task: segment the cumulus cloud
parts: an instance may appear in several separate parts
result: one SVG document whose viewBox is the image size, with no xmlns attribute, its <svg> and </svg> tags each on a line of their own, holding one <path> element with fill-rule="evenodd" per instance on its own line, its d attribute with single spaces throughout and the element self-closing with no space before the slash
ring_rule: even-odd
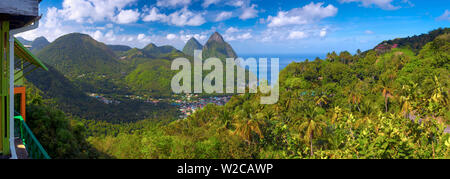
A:
<svg viewBox="0 0 450 179">
<path fill-rule="evenodd" d="M 229 27 L 225 32 L 224 36 L 225 40 L 229 41 L 242 40 L 247 40 L 253 38 L 253 36 L 251 32 L 253 30 L 246 29 L 248 30 L 241 30 L 233 27 Z"/>
<path fill-rule="evenodd" d="M 117 21 L 115 21 L 119 24 L 126 24 L 133 23 L 139 20 L 140 13 L 136 10 L 122 10 L 116 17 Z"/>
<path fill-rule="evenodd" d="M 356 2 L 360 3 L 363 7 L 369 7 L 373 5 L 380 7 L 382 9 L 389 10 L 393 10 L 398 9 L 401 7 L 399 6 L 395 6 L 391 3 L 393 3 L 393 0 L 338 0 L 342 3 L 347 3 Z M 407 3 L 411 5 L 413 5 L 407 0 L 402 0 L 403 3 Z"/>
<path fill-rule="evenodd" d="M 234 33 L 239 31 L 239 29 L 232 27 L 231 27 L 227 29 L 226 32 L 228 34 Z"/>
<path fill-rule="evenodd" d="M 255 9 L 257 5 L 253 4 L 249 7 L 247 7 L 243 8 L 243 12 L 242 13 L 239 17 L 240 19 L 245 20 L 257 17 L 258 12 L 259 11 Z"/>
<path fill-rule="evenodd" d="M 186 7 L 180 10 L 176 11 L 171 14 L 167 15 L 164 14 L 159 12 L 159 10 L 155 7 L 153 7 L 150 11 L 149 9 L 147 14 L 144 14 L 143 21 L 147 22 L 151 22 L 158 21 L 170 24 L 170 25 L 181 26 L 199 26 L 205 23 L 206 23 L 206 21 L 202 14 L 198 13 L 195 13 L 187 9 Z"/>
<path fill-rule="evenodd" d="M 307 37 L 306 33 L 301 31 L 291 31 L 289 34 L 288 39 L 302 39 Z"/>
<path fill-rule="evenodd" d="M 276 27 L 290 25 L 300 25 L 312 23 L 320 20 L 324 18 L 335 16 L 339 10 L 331 4 L 322 8 L 323 3 L 315 3 L 311 2 L 311 3 L 300 8 L 295 8 L 288 11 L 282 11 L 278 12 L 277 16 L 273 17 L 274 16 L 269 16 L 267 20 L 269 22 L 268 27 Z"/>
<path fill-rule="evenodd" d="M 202 15 L 203 14 L 197 14 L 190 11 L 186 8 L 184 8 L 180 10 L 173 13 L 169 15 L 170 21 L 169 19 L 169 23 L 178 26 L 186 26 L 184 25 L 191 26 L 199 26 L 205 23 L 206 21 Z"/>
<path fill-rule="evenodd" d="M 231 12 L 226 11 L 219 13 L 216 18 L 215 21 L 217 22 L 221 21 L 226 20 L 232 17 L 233 13 Z"/>
<path fill-rule="evenodd" d="M 246 3 L 242 0 L 231 0 L 230 2 L 229 0 L 227 4 L 231 6 L 237 7 L 241 7 Z"/>
<path fill-rule="evenodd" d="M 166 7 L 173 8 L 182 6 L 186 7 L 187 5 L 191 4 L 191 0 L 157 0 L 157 1 L 156 5 L 160 7 Z"/>
<path fill-rule="evenodd" d="M 321 37 L 325 37 L 327 34 L 327 30 L 328 29 L 324 28 L 320 30 L 319 35 Z"/>
<path fill-rule="evenodd" d="M 206 40 L 207 39 L 207 35 L 203 34 L 188 34 L 180 33 L 179 37 L 181 41 L 182 40 L 185 43 L 190 39 L 193 37 L 199 41 L 202 42 Z"/>
<path fill-rule="evenodd" d="M 175 34 L 169 34 L 165 37 L 169 40 L 173 40 L 177 38 L 177 35 Z"/>
<path fill-rule="evenodd" d="M 245 40 L 249 39 L 253 37 L 249 32 L 242 34 L 237 36 L 237 39 L 241 40 Z"/>
<path fill-rule="evenodd" d="M 206 8 L 210 6 L 210 5 L 217 4 L 222 0 L 204 0 L 202 4 L 202 7 Z"/>
<path fill-rule="evenodd" d="M 108 20 L 114 20 L 116 13 L 116 11 L 120 11 L 127 6 L 137 1 L 138 0 L 119 0 L 121 1 L 113 0 L 64 0 L 62 4 L 62 9 L 57 11 L 60 15 L 69 20 L 73 20 L 79 23 L 83 22 L 87 22 L 91 23 Z"/>
<path fill-rule="evenodd" d="M 437 18 L 437 20 L 442 21 L 450 21 L 450 11 L 449 10 L 445 10 L 445 11 L 442 15 Z"/>
</svg>

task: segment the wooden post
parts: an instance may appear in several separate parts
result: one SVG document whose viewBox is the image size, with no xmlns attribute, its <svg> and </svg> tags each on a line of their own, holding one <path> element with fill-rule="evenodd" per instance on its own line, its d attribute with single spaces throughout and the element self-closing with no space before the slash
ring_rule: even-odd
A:
<svg viewBox="0 0 450 179">
<path fill-rule="evenodd" d="M 0 54 L 1 54 L 0 61 L 0 110 L 1 128 L 0 132 L 1 144 L 1 151 L 3 155 L 7 155 L 10 153 L 9 140 L 9 96 L 10 98 L 9 91 L 9 21 L 1 21 L 0 38 L 0 44 L 1 42 L 0 49 L 1 47 Z"/>
<path fill-rule="evenodd" d="M 25 122 L 26 122 L 26 87 L 22 86 L 24 87 L 15 87 L 14 89 L 14 93 L 15 95 L 18 94 L 20 95 L 20 113 Z"/>
</svg>

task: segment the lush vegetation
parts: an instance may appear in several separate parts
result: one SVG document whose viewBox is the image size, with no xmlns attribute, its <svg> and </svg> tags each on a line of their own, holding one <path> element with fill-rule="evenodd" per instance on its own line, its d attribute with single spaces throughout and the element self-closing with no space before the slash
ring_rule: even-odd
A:
<svg viewBox="0 0 450 179">
<path fill-rule="evenodd" d="M 332 58 L 290 64 L 280 73 L 280 101 L 272 105 L 259 105 L 260 94 L 248 94 L 234 97 L 224 106 L 209 105 L 188 118 L 165 125 L 150 124 L 140 129 L 96 137 L 90 137 L 89 141 L 101 151 L 119 158 L 360 158 L 450 158 L 450 134 L 445 134 L 444 129 L 450 124 L 449 99 L 449 55 L 450 42 L 449 35 L 445 33 L 423 47 L 419 54 L 405 48 L 393 49 L 387 53 L 379 54 L 371 50 L 365 56 L 353 55 L 344 52 Z"/>
<path fill-rule="evenodd" d="M 421 48 L 429 42 L 434 40 L 437 37 L 441 35 L 446 33 L 450 33 L 450 28 L 438 28 L 440 29 L 433 30 L 426 34 L 417 35 L 410 37 L 403 38 L 399 38 L 392 40 L 385 41 L 380 44 L 382 44 L 386 43 L 392 45 L 397 44 L 402 47 L 411 48 L 414 52 L 418 53 Z"/>
<path fill-rule="evenodd" d="M 445 28 L 428 40 L 419 40 L 421 45 L 414 47 L 404 45 L 381 52 L 373 50 L 353 55 L 349 52 L 329 53 L 326 58 L 290 64 L 279 74 L 280 94 L 279 102 L 272 105 L 260 105 L 260 98 L 263 94 L 254 94 L 236 95 L 224 106 L 209 105 L 185 119 L 174 121 L 170 113 L 176 113 L 163 107 L 168 115 L 148 116 L 146 120 L 130 123 L 122 121 L 108 122 L 107 117 L 99 117 L 98 120 L 82 119 L 65 114 L 52 107 L 55 103 L 44 100 L 38 95 L 30 100 L 28 116 L 35 119 L 36 123 L 30 125 L 52 157 L 71 158 L 213 158 L 385 158 L 450 158 L 450 135 L 443 132 L 450 123 L 449 94 L 450 75 L 449 69 L 450 36 Z M 143 53 L 140 58 L 134 57 L 118 63 L 127 64 L 132 71 L 126 79 L 133 87 L 154 89 L 158 87 L 145 87 L 144 83 L 166 84 L 164 80 L 147 78 L 162 76 L 168 72 L 164 67 L 170 61 L 146 58 L 145 52 L 157 48 L 149 45 L 147 49 L 132 49 L 126 52 Z M 37 88 L 65 86 L 64 80 L 52 80 Z M 94 108 L 107 114 L 104 108 Z M 41 92 L 29 91 L 30 95 Z M 166 50 L 167 53 L 176 54 L 171 50 Z M 142 111 L 129 108 L 131 112 Z M 53 92 L 62 96 L 67 94 Z M 120 108 L 108 108 L 116 111 Z M 69 149 L 69 145 L 77 146 Z M 397 39 L 399 43 L 405 40 Z M 220 38 L 213 35 L 214 39 Z"/>
<path fill-rule="evenodd" d="M 170 69 L 171 62 L 167 60 L 152 60 L 151 62 L 147 62 L 140 65 L 126 77 L 126 81 L 133 91 L 134 91 L 138 94 L 144 94 L 156 97 L 168 97 L 172 95 L 172 91 L 170 89 L 171 78 L 175 75 L 175 72 Z"/>
<path fill-rule="evenodd" d="M 27 108 L 26 121 L 39 141 L 44 147 L 51 157 L 55 159 L 68 159 L 75 158 L 73 159 L 104 158 L 111 158 L 107 155 L 103 154 L 93 147 L 86 139 L 87 134 L 88 134 L 84 124 L 80 120 L 75 117 L 66 115 L 65 113 L 55 107 L 51 107 L 54 102 L 42 98 L 42 92 L 29 83 L 26 94 L 27 100 Z"/>
</svg>

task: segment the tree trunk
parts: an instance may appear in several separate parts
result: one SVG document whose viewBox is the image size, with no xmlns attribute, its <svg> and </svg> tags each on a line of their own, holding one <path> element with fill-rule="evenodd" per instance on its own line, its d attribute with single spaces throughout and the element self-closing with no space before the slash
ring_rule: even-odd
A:
<svg viewBox="0 0 450 179">
<path fill-rule="evenodd" d="M 310 134 L 310 148 L 311 156 L 313 156 L 314 155 L 313 150 L 313 145 L 312 132 Z"/>
<path fill-rule="evenodd" d="M 386 95 L 385 100 L 385 111 L 387 114 L 388 110 L 388 98 Z"/>
</svg>

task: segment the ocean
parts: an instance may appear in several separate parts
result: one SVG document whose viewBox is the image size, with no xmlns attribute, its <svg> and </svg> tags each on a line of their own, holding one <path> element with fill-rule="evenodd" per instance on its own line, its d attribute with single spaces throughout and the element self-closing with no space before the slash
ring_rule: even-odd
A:
<svg viewBox="0 0 450 179">
<path fill-rule="evenodd" d="M 267 66 L 268 67 L 262 68 L 267 70 L 267 74 L 268 78 L 267 80 L 272 86 L 271 79 L 271 74 L 270 59 L 273 58 L 279 58 L 279 71 L 280 71 L 293 62 L 302 62 L 308 59 L 309 61 L 313 61 L 316 57 L 320 57 L 318 58 L 323 59 L 326 57 L 326 54 L 263 54 L 265 55 L 259 54 L 244 54 L 238 56 L 245 59 L 250 58 L 255 58 L 258 62 L 259 58 L 267 58 L 268 61 Z M 258 74 L 258 68 L 256 71 L 252 70 L 249 70 L 252 72 L 256 74 Z M 275 74 L 275 79 L 278 80 L 278 75 L 280 74 Z"/>
</svg>

